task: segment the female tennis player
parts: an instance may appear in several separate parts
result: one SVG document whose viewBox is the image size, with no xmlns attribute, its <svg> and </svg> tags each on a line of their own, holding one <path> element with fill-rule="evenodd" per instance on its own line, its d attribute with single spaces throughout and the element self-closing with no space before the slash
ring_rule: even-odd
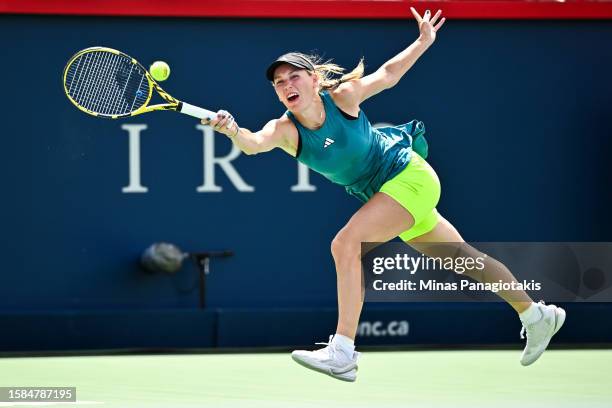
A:
<svg viewBox="0 0 612 408">
<path fill-rule="evenodd" d="M 293 52 L 281 56 L 268 67 L 266 77 L 271 81 L 277 96 L 288 110 L 284 115 L 267 123 L 261 130 L 254 132 L 238 126 L 232 115 L 221 110 L 213 121 L 202 121 L 229 137 L 245 154 L 255 154 L 280 148 L 333 182 L 344 186 L 347 192 L 365 203 L 338 233 L 331 243 L 331 250 L 336 268 L 339 317 L 336 332 L 324 348 L 314 351 L 294 351 L 291 356 L 300 364 L 344 381 L 355 381 L 359 354 L 355 350 L 354 341 L 362 308 L 360 250 L 361 242 L 386 242 L 397 236 L 426 255 L 432 255 L 435 247 L 426 243 L 453 242 L 462 243 L 463 239 L 454 227 L 435 210 L 440 194 L 440 184 L 437 175 L 423 157 L 427 154 L 426 144 L 419 133 L 419 123 L 412 122 L 402 126 L 374 129 L 360 107 L 361 103 L 380 92 L 393 87 L 432 44 L 445 21 L 440 10 L 432 17 L 428 9 L 422 17 L 415 9 L 410 8 L 419 26 L 420 35 L 410 46 L 389 60 L 372 74 L 363 76 L 364 67 L 362 62 L 351 72 L 333 80 L 333 75 L 342 73 L 343 69 L 332 63 L 321 63 L 315 57 Z M 565 313 L 560 307 L 533 302 L 524 291 L 500 291 L 499 295 L 517 311 L 527 334 L 527 343 L 521 358 L 522 365 L 530 365 L 543 353 L 552 337 L 564 323 Z M 517 282 L 506 266 L 487 256 L 484 273 L 466 274 L 477 280 L 488 282 Z"/>
</svg>

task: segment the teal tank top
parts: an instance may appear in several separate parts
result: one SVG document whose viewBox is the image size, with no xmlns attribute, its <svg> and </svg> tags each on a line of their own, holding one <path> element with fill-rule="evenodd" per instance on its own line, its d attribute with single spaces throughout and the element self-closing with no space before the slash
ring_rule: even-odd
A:
<svg viewBox="0 0 612 408">
<path fill-rule="evenodd" d="M 424 133 L 424 124 L 416 120 L 404 125 L 389 127 L 373 128 L 361 109 L 357 118 L 350 117 L 339 109 L 328 92 L 321 92 L 321 97 L 325 108 L 326 118 L 321 128 L 313 130 L 304 127 L 290 111 L 285 112 L 298 129 L 297 160 L 337 184 L 343 185 L 349 194 L 365 202 L 380 189 L 382 185 L 403 170 L 409 162 L 412 152 L 413 137 L 420 139 L 421 151 L 416 152 L 427 154 L 425 138 L 420 138 Z"/>
</svg>

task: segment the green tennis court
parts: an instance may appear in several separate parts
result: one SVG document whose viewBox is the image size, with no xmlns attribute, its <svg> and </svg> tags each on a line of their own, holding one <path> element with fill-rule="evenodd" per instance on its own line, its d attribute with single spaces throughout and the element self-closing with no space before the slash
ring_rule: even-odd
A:
<svg viewBox="0 0 612 408">
<path fill-rule="evenodd" d="M 362 357 L 357 383 L 345 383 L 305 369 L 294 363 L 288 353 L 260 354 L 219 354 L 6 358 L 0 359 L 0 386 L 77 386 L 78 403 L 61 403 L 72 406 L 139 407 L 284 407 L 377 407 L 384 408 L 407 407 L 577 407 L 612 407 L 612 350 L 549 350 L 535 365 L 525 368 L 518 363 L 520 350 L 512 351 L 438 351 L 366 352 Z M 0 403 L 0 406 L 40 406 L 46 403 L 24 404 Z"/>
</svg>

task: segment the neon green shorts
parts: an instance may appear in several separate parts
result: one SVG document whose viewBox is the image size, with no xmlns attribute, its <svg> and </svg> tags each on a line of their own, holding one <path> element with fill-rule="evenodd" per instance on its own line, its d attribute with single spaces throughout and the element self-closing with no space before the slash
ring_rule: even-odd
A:
<svg viewBox="0 0 612 408">
<path fill-rule="evenodd" d="M 438 213 L 435 207 L 439 201 L 441 190 L 439 179 L 433 168 L 420 156 L 417 153 L 413 152 L 408 166 L 393 178 L 383 184 L 379 191 L 388 195 L 399 203 L 413 216 L 415 223 L 410 229 L 399 235 L 403 241 L 407 241 L 411 239 L 422 235 L 432 230 L 438 222 Z"/>
</svg>

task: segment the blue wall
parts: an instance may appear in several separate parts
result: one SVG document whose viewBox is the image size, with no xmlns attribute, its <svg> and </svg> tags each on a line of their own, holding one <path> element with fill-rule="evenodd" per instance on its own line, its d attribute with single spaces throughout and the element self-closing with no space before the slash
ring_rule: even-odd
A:
<svg viewBox="0 0 612 408">
<path fill-rule="evenodd" d="M 316 51 L 350 69 L 364 55 L 370 73 L 417 37 L 417 27 L 413 21 L 164 19 L 0 16 L 0 35 L 5 73 L 2 129 L 4 198 L 1 203 L 3 234 L 3 278 L 0 287 L 0 311 L 6 313 L 29 311 L 196 308 L 198 291 L 187 291 L 196 276 L 190 265 L 175 276 L 146 275 L 136 265 L 141 251 L 154 241 L 171 241 L 186 250 L 232 249 L 235 257 L 213 261 L 213 272 L 208 280 L 208 306 L 214 308 L 335 307 L 335 277 L 328 243 L 360 204 L 337 187 L 311 172 L 315 192 L 290 192 L 297 179 L 297 163 L 281 151 L 255 156 L 242 156 L 231 163 L 255 192 L 239 193 L 218 167 L 216 181 L 224 190 L 220 193 L 197 193 L 196 188 L 203 183 L 203 133 L 189 117 L 171 113 L 156 113 L 121 121 L 99 120 L 78 112 L 64 97 L 60 77 L 65 62 L 77 50 L 95 45 L 114 47 L 134 56 L 145 65 L 161 58 L 171 64 L 172 76 L 163 86 L 180 99 L 212 109 L 226 108 L 234 113 L 240 125 L 255 130 L 284 111 L 263 75 L 268 62 L 287 50 Z M 448 21 L 435 44 L 396 87 L 367 101 L 362 107 L 372 122 L 404 123 L 416 117 L 426 123 L 431 162 L 441 178 L 444 192 L 438 208 L 469 241 L 612 241 L 612 166 L 608 160 L 612 149 L 612 81 L 612 24 L 602 21 Z M 122 193 L 128 182 L 128 133 L 120 127 L 124 124 L 147 124 L 141 138 L 142 184 L 149 188 L 147 193 Z M 231 150 L 228 140 L 216 137 L 216 156 L 224 156 Z"/>
</svg>

